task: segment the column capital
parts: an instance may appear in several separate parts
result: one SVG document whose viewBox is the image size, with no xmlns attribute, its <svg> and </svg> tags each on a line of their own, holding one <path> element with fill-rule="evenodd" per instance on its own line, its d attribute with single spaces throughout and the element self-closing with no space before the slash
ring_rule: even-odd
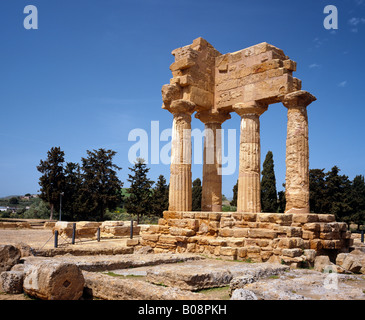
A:
<svg viewBox="0 0 365 320">
<path fill-rule="evenodd" d="M 306 107 L 311 103 L 316 100 L 316 97 L 311 94 L 308 92 L 303 90 L 299 90 L 285 95 L 282 101 L 283 105 L 287 108 L 298 107 Z"/>
<path fill-rule="evenodd" d="M 191 114 L 195 111 L 196 105 L 192 102 L 187 100 L 180 99 L 172 101 L 170 106 L 168 109 L 168 111 L 175 115 L 178 114 L 188 115 L 191 116 Z"/>
<path fill-rule="evenodd" d="M 212 123 L 216 123 L 221 124 L 225 121 L 231 118 L 230 114 L 228 113 L 213 111 L 208 110 L 206 111 L 202 111 L 198 112 L 195 114 L 195 118 L 199 119 L 201 121 L 205 124 Z"/>
<path fill-rule="evenodd" d="M 268 109 L 268 105 L 266 105 L 260 102 L 256 101 L 250 101 L 252 102 L 238 103 L 234 105 L 233 104 L 233 109 L 237 114 L 241 116 L 241 117 L 245 115 L 252 114 L 259 116 L 264 113 Z"/>
</svg>

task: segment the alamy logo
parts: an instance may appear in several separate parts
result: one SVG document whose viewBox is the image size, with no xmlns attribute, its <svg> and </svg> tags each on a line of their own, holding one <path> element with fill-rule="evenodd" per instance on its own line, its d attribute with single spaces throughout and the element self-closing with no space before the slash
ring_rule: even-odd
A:
<svg viewBox="0 0 365 320">
<path fill-rule="evenodd" d="M 32 29 L 38 29 L 38 10 L 36 6 L 33 5 L 29 5 L 25 7 L 23 12 L 24 14 L 28 14 L 25 18 L 23 24 L 25 29 L 29 30 Z"/>
<path fill-rule="evenodd" d="M 147 163 L 168 165 L 172 163 L 201 164 L 218 164 L 218 173 L 221 175 L 230 175 L 234 173 L 236 169 L 236 139 L 237 133 L 235 129 L 229 129 L 226 131 L 222 129 L 218 129 L 214 132 L 209 129 L 201 130 L 197 128 L 193 129 L 185 129 L 182 133 L 176 132 L 170 128 L 160 132 L 159 121 L 151 121 L 151 128 L 150 133 L 143 129 L 137 128 L 130 131 L 128 137 L 128 141 L 136 142 L 129 148 L 128 155 L 128 160 L 132 165 L 137 158 L 143 158 Z M 182 148 L 172 148 L 172 144 L 181 141 Z"/>
<path fill-rule="evenodd" d="M 323 13 L 326 14 L 328 14 L 325 18 L 323 22 L 324 28 L 328 30 L 333 29 L 338 29 L 338 14 L 337 7 L 333 5 L 327 5 L 324 9 Z"/>
</svg>

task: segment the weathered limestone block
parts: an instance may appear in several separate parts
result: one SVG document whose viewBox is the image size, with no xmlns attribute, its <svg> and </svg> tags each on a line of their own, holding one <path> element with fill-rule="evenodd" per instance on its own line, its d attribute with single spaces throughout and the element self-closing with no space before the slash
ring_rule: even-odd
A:
<svg viewBox="0 0 365 320">
<path fill-rule="evenodd" d="M 331 214 L 318 214 L 319 222 L 334 222 L 335 220 L 335 216 Z"/>
<path fill-rule="evenodd" d="M 0 273 L 0 291 L 2 291 L 9 294 L 19 294 L 23 292 L 23 286 L 24 272 L 20 271 L 16 271 L 10 270 L 12 271 L 5 271 Z"/>
<path fill-rule="evenodd" d="M 214 221 L 220 221 L 222 213 L 218 212 L 210 212 L 208 216 L 209 220 Z"/>
<path fill-rule="evenodd" d="M 176 238 L 176 237 L 168 235 L 161 235 L 159 238 L 159 243 L 162 244 L 164 243 L 165 244 L 175 245 L 177 241 Z"/>
<path fill-rule="evenodd" d="M 286 249 L 298 248 L 302 247 L 304 242 L 302 238 L 297 238 L 293 237 L 295 238 L 282 238 L 274 239 L 273 242 L 273 247 L 276 248 L 288 248 Z"/>
<path fill-rule="evenodd" d="M 234 228 L 233 231 L 233 237 L 237 238 L 241 238 L 248 237 L 248 233 L 249 229 L 247 228 Z"/>
<path fill-rule="evenodd" d="M 12 267 L 18 263 L 21 257 L 21 253 L 19 249 L 14 246 L 10 245 L 0 245 L 0 272 L 7 271 L 9 271 Z"/>
<path fill-rule="evenodd" d="M 225 256 L 223 257 L 231 258 L 232 260 L 236 259 L 237 253 L 237 248 L 233 247 L 221 247 L 220 250 L 220 255 Z"/>
<path fill-rule="evenodd" d="M 59 235 L 63 235 L 67 237 L 71 237 L 72 236 L 73 228 L 73 222 L 59 221 L 57 221 L 53 229 L 53 234 L 56 229 L 58 231 Z"/>
<path fill-rule="evenodd" d="M 248 222 L 256 222 L 257 214 L 255 213 L 242 213 L 242 220 Z"/>
<path fill-rule="evenodd" d="M 332 232 L 320 233 L 320 239 L 329 240 L 333 240 L 342 238 L 340 236 L 340 232 L 338 231 L 330 231 Z"/>
<path fill-rule="evenodd" d="M 320 240 L 322 244 L 322 248 L 325 249 L 340 249 L 342 247 L 342 243 L 341 240 Z"/>
<path fill-rule="evenodd" d="M 85 279 L 85 290 L 91 297 L 108 300 L 201 300 L 206 299 L 205 295 L 198 293 L 194 293 L 170 287 L 159 286 L 143 281 L 137 281 L 133 279 L 125 279 L 117 277 L 113 277 L 99 273 L 82 271 Z"/>
<path fill-rule="evenodd" d="M 312 249 L 305 249 L 304 251 L 303 249 L 303 254 L 306 258 L 306 262 L 307 261 L 311 263 L 314 263 L 316 255 L 316 251 Z"/>
<path fill-rule="evenodd" d="M 220 228 L 218 231 L 219 236 L 222 237 L 233 237 L 234 231 L 234 229 L 226 228 Z"/>
<path fill-rule="evenodd" d="M 175 211 L 164 211 L 163 213 L 163 217 L 166 221 L 170 219 L 182 219 L 183 217 L 183 212 Z M 188 212 L 184 213 L 185 215 L 190 213 Z"/>
<path fill-rule="evenodd" d="M 292 217 L 292 222 L 295 223 L 299 223 L 304 224 L 314 222 L 318 222 L 319 219 L 317 214 L 301 213 L 303 214 L 293 214 Z"/>
<path fill-rule="evenodd" d="M 181 219 L 170 219 L 167 221 L 168 225 L 168 226 L 182 228 L 187 228 L 195 231 L 199 229 L 199 220 L 197 219 L 188 219 L 185 218 Z"/>
<path fill-rule="evenodd" d="M 222 228 L 229 227 L 233 227 L 234 225 L 234 220 L 235 219 L 231 218 L 222 217 L 220 221 L 220 227 Z"/>
<path fill-rule="evenodd" d="M 248 237 L 253 238 L 267 238 L 272 239 L 276 238 L 277 234 L 276 232 L 271 230 L 265 229 L 248 229 Z"/>
<path fill-rule="evenodd" d="M 247 248 L 245 247 L 240 247 L 242 248 L 238 248 L 237 251 L 237 257 L 240 258 L 246 258 L 247 256 Z"/>
<path fill-rule="evenodd" d="M 290 225 L 292 222 L 292 216 L 291 214 L 271 213 L 260 213 L 257 217 L 260 222 L 268 222 L 277 224 L 281 225 L 285 225 L 290 226 Z"/>
<path fill-rule="evenodd" d="M 240 247 L 244 246 L 245 240 L 241 238 L 242 239 L 227 239 L 227 241 L 226 242 L 228 247 Z"/>
<path fill-rule="evenodd" d="M 310 240 L 317 239 L 320 237 L 320 233 L 318 232 L 306 231 L 308 230 L 303 230 L 302 234 L 302 238 L 306 240 Z"/>
<path fill-rule="evenodd" d="M 43 228 L 46 229 L 51 229 L 55 227 L 56 222 L 50 221 L 48 221 L 44 223 Z"/>
<path fill-rule="evenodd" d="M 309 248 L 317 251 L 321 250 L 323 248 L 322 241 L 323 240 L 317 239 L 311 239 L 310 242 L 310 246 Z"/>
<path fill-rule="evenodd" d="M 321 231 L 321 227 L 320 223 L 307 223 L 303 224 L 302 229 L 308 231 L 306 230 L 313 232 L 317 232 Z"/>
<path fill-rule="evenodd" d="M 293 248 L 295 249 L 283 249 L 281 252 L 281 253 L 283 256 L 292 257 L 292 258 L 301 256 L 303 252 L 302 250 L 298 248 Z"/>
<path fill-rule="evenodd" d="M 171 227 L 170 230 L 170 234 L 173 236 L 191 236 L 195 235 L 195 231 L 190 229 L 185 228 Z"/>
<path fill-rule="evenodd" d="M 10 294 L 19 294 L 23 292 L 23 284 L 24 272 L 22 271 L 3 271 L 0 275 L 0 291 Z"/>
<path fill-rule="evenodd" d="M 143 240 L 157 242 L 159 240 L 160 236 L 160 234 L 142 234 L 142 238 Z"/>
<path fill-rule="evenodd" d="M 328 256 L 317 256 L 315 259 L 314 266 L 314 270 L 321 272 L 328 266 L 332 265 Z"/>
<path fill-rule="evenodd" d="M 365 274 L 365 253 L 359 250 L 353 250 L 352 252 L 348 253 L 341 253 L 337 255 L 336 260 L 336 264 L 343 268 L 345 270 L 354 273 L 360 273 Z"/>
<path fill-rule="evenodd" d="M 230 301 L 231 300 L 258 300 L 258 299 L 254 292 L 244 289 L 236 289 L 232 292 L 231 297 Z"/>
<path fill-rule="evenodd" d="M 126 244 L 128 246 L 135 246 L 139 245 L 139 239 L 127 239 Z"/>
<path fill-rule="evenodd" d="M 84 278 L 79 268 L 74 264 L 57 261 L 48 260 L 44 260 L 39 262 L 32 262 L 32 264 L 28 265 L 25 272 L 23 286 L 25 293 L 43 300 L 77 300 L 83 295 L 84 282 Z"/>
</svg>

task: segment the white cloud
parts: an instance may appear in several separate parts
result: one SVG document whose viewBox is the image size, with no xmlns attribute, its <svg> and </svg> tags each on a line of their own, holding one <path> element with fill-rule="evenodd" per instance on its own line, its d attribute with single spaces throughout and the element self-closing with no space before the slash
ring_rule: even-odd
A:
<svg viewBox="0 0 365 320">
<path fill-rule="evenodd" d="M 351 32 L 356 33 L 358 32 L 358 28 L 353 28 L 352 27 Z"/>
<path fill-rule="evenodd" d="M 314 68 L 318 68 L 321 66 L 316 63 L 313 63 L 309 65 L 309 68 L 312 68 L 310 69 Z"/>
<path fill-rule="evenodd" d="M 340 82 L 338 85 L 338 87 L 345 87 L 347 83 L 346 79 L 345 81 Z"/>
<path fill-rule="evenodd" d="M 360 18 L 355 17 L 351 17 L 353 18 L 349 19 L 348 23 L 353 26 L 357 26 L 361 21 Z"/>
</svg>

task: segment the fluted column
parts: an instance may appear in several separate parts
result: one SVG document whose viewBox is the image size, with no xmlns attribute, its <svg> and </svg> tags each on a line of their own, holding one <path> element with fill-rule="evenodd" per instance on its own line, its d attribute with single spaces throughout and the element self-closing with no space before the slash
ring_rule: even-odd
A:
<svg viewBox="0 0 365 320">
<path fill-rule="evenodd" d="M 230 119 L 230 115 L 227 113 L 222 113 L 206 111 L 203 111 L 196 114 L 195 117 L 202 121 L 205 125 L 204 138 L 203 169 L 202 199 L 202 203 L 201 205 L 202 211 L 209 211 L 220 212 L 222 209 L 222 178 L 221 174 L 222 158 L 221 126 L 225 120 Z"/>
<path fill-rule="evenodd" d="M 306 107 L 312 102 L 317 99 L 308 92 L 300 90 L 286 95 L 282 101 L 284 105 L 288 110 L 287 134 L 286 145 L 286 189 L 285 193 L 286 199 L 286 213 L 310 213 L 309 202 L 309 156 L 308 133 L 308 120 Z"/>
<path fill-rule="evenodd" d="M 191 211 L 192 207 L 192 185 L 191 162 L 192 151 L 191 146 L 191 115 L 194 111 L 195 105 L 189 101 L 183 100 L 176 100 L 171 103 L 169 110 L 173 115 L 172 141 L 171 146 L 170 186 L 169 187 L 169 211 Z"/>
<path fill-rule="evenodd" d="M 261 154 L 260 145 L 260 115 L 267 110 L 267 106 L 254 102 L 249 103 L 240 103 L 233 106 L 234 111 L 241 116 L 240 140 L 239 163 L 238 191 L 237 196 L 237 211 L 254 213 L 261 212 L 260 187 L 260 158 Z"/>
</svg>

